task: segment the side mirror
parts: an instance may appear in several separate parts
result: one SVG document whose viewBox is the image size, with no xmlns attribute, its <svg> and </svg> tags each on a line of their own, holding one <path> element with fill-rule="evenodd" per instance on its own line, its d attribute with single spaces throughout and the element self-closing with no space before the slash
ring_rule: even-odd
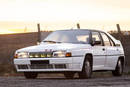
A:
<svg viewBox="0 0 130 87">
<path fill-rule="evenodd" d="M 115 44 L 115 46 L 119 47 L 120 45 L 121 47 L 121 41 L 119 40 L 117 40 Z"/>
<path fill-rule="evenodd" d="M 100 45 L 101 43 L 101 41 L 93 41 L 92 44 L 92 46 L 96 45 Z"/>
<path fill-rule="evenodd" d="M 115 44 L 115 46 L 120 47 L 120 44 Z"/>
</svg>

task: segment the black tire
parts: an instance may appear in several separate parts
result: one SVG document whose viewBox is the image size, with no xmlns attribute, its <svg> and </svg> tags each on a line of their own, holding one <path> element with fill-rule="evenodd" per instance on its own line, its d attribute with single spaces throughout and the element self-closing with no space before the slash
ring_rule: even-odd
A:
<svg viewBox="0 0 130 87">
<path fill-rule="evenodd" d="M 91 78 L 92 74 L 92 63 L 90 59 L 91 59 L 91 56 L 87 56 L 84 62 L 84 63 L 83 67 L 82 72 L 77 73 L 79 74 L 79 78 L 87 79 Z"/>
<path fill-rule="evenodd" d="M 123 65 L 121 59 L 119 59 L 117 63 L 116 69 L 113 71 L 112 72 L 113 76 L 122 76 L 123 72 Z"/>
<path fill-rule="evenodd" d="M 38 74 L 39 73 L 31 72 L 24 72 L 24 74 L 25 78 L 29 79 L 33 79 L 37 78 Z"/>
<path fill-rule="evenodd" d="M 75 74 L 74 72 L 65 72 L 64 75 L 67 79 L 73 79 Z"/>
</svg>

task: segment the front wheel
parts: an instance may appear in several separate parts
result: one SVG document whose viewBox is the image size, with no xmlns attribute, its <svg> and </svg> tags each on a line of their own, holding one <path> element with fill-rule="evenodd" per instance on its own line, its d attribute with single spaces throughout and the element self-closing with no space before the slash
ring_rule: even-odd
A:
<svg viewBox="0 0 130 87">
<path fill-rule="evenodd" d="M 92 63 L 88 58 L 88 56 L 84 63 L 83 67 L 82 72 L 79 72 L 79 78 L 87 78 L 85 79 L 91 78 L 92 74 Z"/>
<path fill-rule="evenodd" d="M 119 59 L 117 63 L 116 69 L 113 71 L 112 72 L 113 76 L 121 76 L 123 73 L 123 65 L 121 59 Z"/>
<path fill-rule="evenodd" d="M 24 72 L 24 74 L 25 78 L 30 79 L 35 79 L 38 75 L 38 73 L 30 72 Z"/>
</svg>

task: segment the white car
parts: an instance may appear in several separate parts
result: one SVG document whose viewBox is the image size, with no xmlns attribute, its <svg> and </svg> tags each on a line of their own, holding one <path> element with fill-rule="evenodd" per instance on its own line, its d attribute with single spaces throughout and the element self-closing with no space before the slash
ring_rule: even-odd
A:
<svg viewBox="0 0 130 87">
<path fill-rule="evenodd" d="M 79 73 L 79 78 L 89 78 L 92 76 L 92 72 L 95 71 L 112 71 L 113 76 L 120 76 L 122 75 L 125 63 L 125 59 L 124 52 L 121 42 L 113 37 L 108 33 L 106 33 L 102 31 L 95 30 L 81 29 L 76 29 L 72 30 L 61 30 L 53 32 L 40 43 L 39 45 L 33 46 L 28 47 L 20 49 L 15 52 L 14 61 L 15 66 L 17 71 L 20 72 L 24 72 L 24 76 L 27 78 L 36 78 L 38 74 L 39 73 L 52 72 L 52 73 L 56 72 L 64 74 L 66 78 L 73 78 L 75 73 Z"/>
</svg>

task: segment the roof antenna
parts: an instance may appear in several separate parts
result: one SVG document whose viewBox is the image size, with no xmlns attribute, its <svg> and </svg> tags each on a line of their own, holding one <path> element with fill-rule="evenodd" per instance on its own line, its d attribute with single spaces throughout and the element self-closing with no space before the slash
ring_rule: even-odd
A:
<svg viewBox="0 0 130 87">
<path fill-rule="evenodd" d="M 77 28 L 80 29 L 80 25 L 81 24 L 77 23 Z"/>
</svg>

